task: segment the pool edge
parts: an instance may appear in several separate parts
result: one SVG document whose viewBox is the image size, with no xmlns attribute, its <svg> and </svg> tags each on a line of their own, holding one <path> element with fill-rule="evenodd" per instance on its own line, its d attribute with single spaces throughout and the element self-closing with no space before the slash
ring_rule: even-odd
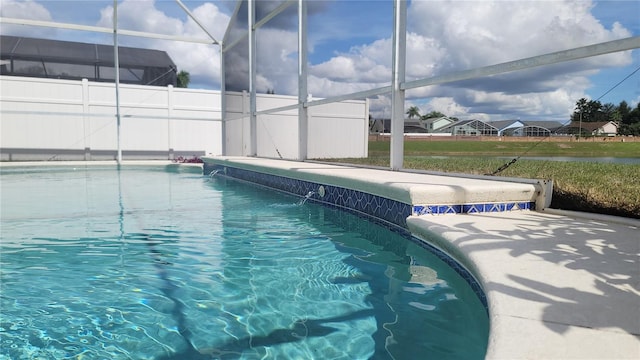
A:
<svg viewBox="0 0 640 360">
<path fill-rule="evenodd" d="M 586 319 L 586 325 L 579 321 L 558 324 L 543 315 L 521 316 L 517 314 L 505 314 L 505 309 L 510 309 L 512 301 L 496 290 L 501 284 L 495 282 L 495 276 L 511 276 L 500 268 L 500 264 L 486 259 L 459 243 L 460 235 L 472 238 L 481 238 L 485 235 L 491 236 L 493 230 L 465 231 L 456 234 L 444 230 L 440 223 L 450 222 L 456 226 L 477 226 L 481 228 L 487 217 L 498 216 L 507 219 L 504 224 L 506 237 L 510 237 L 508 228 L 519 222 L 522 217 L 552 216 L 559 223 L 576 220 L 576 215 L 549 212 L 533 211 L 533 208 L 512 211 L 485 211 L 461 214 L 417 214 L 413 211 L 405 219 L 405 224 L 394 224 L 408 230 L 413 236 L 442 251 L 458 262 L 478 281 L 486 296 L 490 325 L 487 359 L 497 359 L 590 357 L 597 358 L 633 358 L 640 350 L 640 330 L 631 332 L 602 330 L 590 324 L 591 319 Z M 205 157 L 204 172 L 211 170 L 211 175 L 215 176 L 215 171 L 226 171 L 226 167 L 237 167 L 247 171 L 266 172 L 274 176 L 288 177 L 326 181 L 328 177 L 318 176 L 325 164 L 315 163 L 319 168 L 310 173 L 303 171 L 310 163 L 299 163 L 294 167 L 279 167 L 279 160 L 236 157 Z M 545 209 L 550 199 L 543 194 L 551 191 L 552 183 L 547 183 L 538 188 L 538 200 L 542 196 L 543 205 L 536 204 L 535 209 Z M 552 268 L 563 271 L 567 278 L 578 277 L 582 281 L 594 280 L 571 271 L 567 274 L 565 265 L 548 264 Z M 598 346 L 595 340 L 592 346 L 585 346 L 582 339 L 604 337 L 612 346 Z M 390 197 L 411 203 L 411 196 L 398 197 L 397 187 L 389 191 Z M 535 268 L 508 255 L 500 259 L 528 266 L 530 271 L 536 272 Z M 388 181 L 382 181 L 381 187 L 373 186 L 376 195 L 384 194 L 384 186 L 388 186 Z M 556 328 L 565 326 L 571 331 L 568 336 Z M 542 305 L 533 301 L 530 307 L 537 312 Z M 345 171 L 359 171 L 356 167 L 342 166 Z M 589 220 L 584 220 L 582 224 L 589 234 Z M 538 336 L 546 346 L 539 346 L 534 340 Z M 395 174 L 383 170 L 385 176 Z M 340 182 L 341 186 L 350 186 L 347 182 Z M 208 169 L 207 162 L 215 166 Z M 361 188 L 363 182 L 359 181 L 357 187 Z M 519 303 L 523 299 L 517 299 L 512 303 Z M 628 311 L 633 309 L 624 308 L 620 311 Z M 306 196 L 304 192 L 296 195 Z"/>
</svg>

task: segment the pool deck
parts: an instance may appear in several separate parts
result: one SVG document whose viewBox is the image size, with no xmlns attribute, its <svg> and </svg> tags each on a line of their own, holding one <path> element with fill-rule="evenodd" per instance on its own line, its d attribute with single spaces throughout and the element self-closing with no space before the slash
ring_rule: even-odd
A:
<svg viewBox="0 0 640 360">
<path fill-rule="evenodd" d="M 457 215 L 411 217 L 408 221 L 409 228 L 418 237 L 426 231 L 437 233 L 471 263 L 488 299 L 491 329 L 487 359 L 640 359 L 640 234 L 640 220 L 600 217 L 579 213 L 546 211 L 542 212 L 530 211 Z"/>
<path fill-rule="evenodd" d="M 484 289 L 489 307 L 490 331 L 487 359 L 640 359 L 640 220 L 545 209 L 550 199 L 545 197 L 545 183 L 510 179 L 404 172 L 317 163 L 250 158 L 217 157 L 205 160 L 217 164 L 361 190 L 416 205 L 426 202 L 444 203 L 498 201 L 536 201 L 539 211 L 524 210 L 462 214 L 414 215 L 407 218 L 407 228 L 418 238 L 426 239 L 452 256 L 474 274 Z"/>
<path fill-rule="evenodd" d="M 411 204 L 499 201 L 535 201 L 539 211 L 523 210 L 459 214 L 413 215 L 406 219 L 407 228 L 418 238 L 426 239 L 450 254 L 471 271 L 484 288 L 489 308 L 490 334 L 487 359 L 640 359 L 640 220 L 547 209 L 542 210 L 549 201 L 544 184 L 532 181 L 520 183 L 506 179 L 400 172 L 316 163 L 250 158 L 215 157 L 206 161 L 260 171 L 267 171 L 272 174 L 364 190 Z M 124 163 L 138 165 L 171 163 L 147 161 Z M 1 163 L 0 167 L 20 165 Z M 69 162 L 80 165 L 86 162 Z M 110 162 L 94 162 L 102 165 Z"/>
</svg>

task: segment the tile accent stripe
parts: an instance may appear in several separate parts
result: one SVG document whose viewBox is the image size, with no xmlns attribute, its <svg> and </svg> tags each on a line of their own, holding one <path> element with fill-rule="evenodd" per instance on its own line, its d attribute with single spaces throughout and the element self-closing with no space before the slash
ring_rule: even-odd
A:
<svg viewBox="0 0 640 360">
<path fill-rule="evenodd" d="M 535 208 L 535 202 L 478 203 L 474 204 L 432 205 L 413 205 L 351 189 L 280 176 L 216 164 L 211 167 L 205 165 L 205 174 L 215 170 L 227 176 L 261 185 L 299 196 L 306 196 L 312 191 L 311 199 L 326 204 L 363 213 L 402 227 L 406 227 L 406 218 L 411 215 L 417 216 L 428 215 L 460 214 L 490 212 L 499 212 L 521 210 L 530 210 Z M 322 187 L 324 193 L 321 197 L 320 187 Z"/>
<path fill-rule="evenodd" d="M 322 203 L 366 214 L 406 229 L 406 218 L 412 214 L 411 205 L 359 191 L 280 176 L 215 164 L 213 168 L 206 167 L 205 173 L 217 170 L 227 176 L 261 185 L 303 197 L 312 192 L 310 199 Z M 321 196 L 319 189 L 322 185 L 325 196 Z"/>
<path fill-rule="evenodd" d="M 530 210 L 535 208 L 535 202 L 510 202 L 506 203 L 487 203 L 473 204 L 451 205 L 413 205 L 412 210 L 412 214 L 417 216 L 424 215 L 456 214 L 467 213 L 498 212 L 521 210 Z"/>
</svg>

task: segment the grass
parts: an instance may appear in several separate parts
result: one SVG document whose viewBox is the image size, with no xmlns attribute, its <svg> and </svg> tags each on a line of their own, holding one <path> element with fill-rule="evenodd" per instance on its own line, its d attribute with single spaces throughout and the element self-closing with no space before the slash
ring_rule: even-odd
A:
<svg viewBox="0 0 640 360">
<path fill-rule="evenodd" d="M 640 157 L 640 142 L 623 142 L 619 140 L 601 141 L 569 142 L 524 142 L 478 141 L 430 141 L 405 141 L 405 155 L 469 155 L 478 156 L 482 155 L 503 156 L 521 155 L 525 152 L 527 156 L 558 156 L 581 157 Z M 369 141 L 369 155 L 383 155 L 389 153 L 389 141 Z"/>
<path fill-rule="evenodd" d="M 555 180 L 551 208 L 592 212 L 636 218 L 640 218 L 640 165 L 585 162 L 566 162 L 529 160 L 521 159 L 497 175 L 501 176 Z M 527 156 L 581 156 L 604 157 L 640 157 L 640 143 L 601 143 L 597 142 L 571 143 L 541 143 L 531 149 L 533 143 L 519 142 L 514 143 L 453 141 L 412 141 L 405 143 L 404 167 L 410 169 L 479 174 L 491 173 L 509 161 L 485 156 L 511 156 L 515 157 L 528 150 Z M 389 167 L 389 142 L 370 142 L 370 156 L 365 159 L 330 159 L 333 161 L 365 165 Z M 457 156 L 453 158 L 431 158 L 438 155 Z"/>
</svg>

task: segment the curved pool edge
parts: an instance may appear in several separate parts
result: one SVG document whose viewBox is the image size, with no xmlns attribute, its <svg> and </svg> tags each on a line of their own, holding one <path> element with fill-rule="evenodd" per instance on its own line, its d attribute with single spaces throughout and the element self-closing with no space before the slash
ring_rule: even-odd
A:
<svg viewBox="0 0 640 360">
<path fill-rule="evenodd" d="M 486 359 L 558 359 L 562 358 L 599 359 L 637 359 L 640 352 L 640 291 L 634 283 L 640 276 L 640 269 L 638 265 L 640 220 L 618 219 L 583 213 L 552 211 L 491 214 L 477 214 L 422 217 L 412 216 L 407 221 L 410 231 L 419 238 L 434 241 L 466 267 L 477 279 L 483 287 L 489 308 L 490 329 Z"/>
<path fill-rule="evenodd" d="M 408 229 L 415 236 L 442 250 L 456 260 L 477 279 L 487 298 L 490 326 L 487 359 L 537 359 L 580 358 L 613 359 L 636 358 L 640 351 L 640 318 L 632 316 L 640 311 L 640 293 L 633 279 L 640 278 L 640 269 L 637 265 L 640 243 L 636 234 L 640 226 L 581 216 L 530 210 L 545 208 L 550 198 L 544 195 L 550 186 L 549 182 L 522 181 L 464 177 L 397 171 L 320 163 L 241 157 L 204 157 L 204 173 L 222 171 L 265 186 L 280 186 L 279 182 L 290 182 L 278 189 L 302 196 L 324 184 L 356 192 L 343 195 L 356 200 L 341 202 L 336 206 L 359 211 Z M 402 220 L 371 214 L 371 208 L 357 208 L 364 192 L 366 202 L 394 201 L 384 206 L 402 213 Z M 415 206 L 425 199 L 437 199 L 441 204 Z M 505 201 L 517 204 L 530 202 L 531 207 L 503 206 Z M 327 202 L 313 193 L 309 201 Z"/>
</svg>

